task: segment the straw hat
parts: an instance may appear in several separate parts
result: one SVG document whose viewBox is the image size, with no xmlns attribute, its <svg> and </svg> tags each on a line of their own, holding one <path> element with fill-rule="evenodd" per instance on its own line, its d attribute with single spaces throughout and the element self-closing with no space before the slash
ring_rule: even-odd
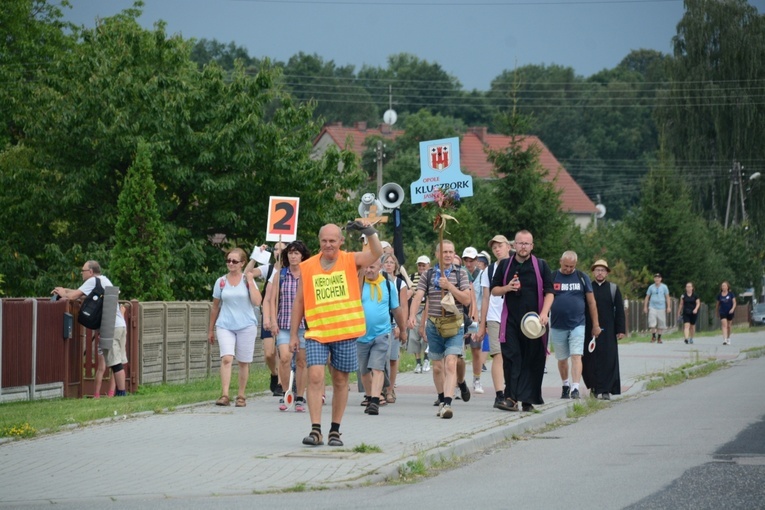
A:
<svg viewBox="0 0 765 510">
<path fill-rule="evenodd" d="M 545 328 L 541 323 L 539 316 L 536 312 L 528 312 L 522 317 L 520 326 L 522 332 L 527 338 L 534 339 L 541 337 L 545 332 Z"/>
<path fill-rule="evenodd" d="M 607 262 L 603 259 L 598 259 L 591 267 L 591 272 L 592 270 L 593 272 L 596 267 L 602 267 L 606 269 L 607 273 L 610 273 L 611 271 L 609 267 Z"/>
</svg>

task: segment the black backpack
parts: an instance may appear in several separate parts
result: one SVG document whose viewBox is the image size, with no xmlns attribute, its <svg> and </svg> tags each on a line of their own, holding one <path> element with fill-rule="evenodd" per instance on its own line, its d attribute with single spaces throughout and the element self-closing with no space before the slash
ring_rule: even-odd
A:
<svg viewBox="0 0 765 510">
<path fill-rule="evenodd" d="M 101 325 L 103 306 L 104 289 L 100 281 L 100 277 L 96 277 L 95 287 L 83 302 L 80 308 L 78 316 L 78 322 L 86 328 L 95 330 L 100 329 Z"/>
</svg>

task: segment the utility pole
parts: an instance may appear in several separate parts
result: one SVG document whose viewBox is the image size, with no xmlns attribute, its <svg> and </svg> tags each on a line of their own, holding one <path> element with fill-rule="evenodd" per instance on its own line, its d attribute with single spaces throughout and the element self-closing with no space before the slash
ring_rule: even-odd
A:
<svg viewBox="0 0 765 510">
<path fill-rule="evenodd" d="M 377 178 L 376 195 L 379 197 L 380 190 L 383 184 L 383 159 L 385 155 L 383 151 L 384 147 L 382 140 L 378 140 L 376 148 L 376 157 L 375 157 L 377 168 L 377 172 L 376 176 Z"/>
<path fill-rule="evenodd" d="M 733 163 L 733 167 L 730 172 L 731 179 L 727 201 L 725 221 L 725 229 L 727 230 L 729 224 L 731 204 L 734 196 L 736 186 L 741 187 L 741 167 L 739 162 L 735 161 Z M 737 211 L 738 207 L 736 202 L 734 202 L 734 209 L 733 219 L 731 223 L 732 225 L 736 224 Z M 745 220 L 745 213 L 743 210 L 744 205 L 743 190 L 740 189 L 742 212 Z"/>
</svg>

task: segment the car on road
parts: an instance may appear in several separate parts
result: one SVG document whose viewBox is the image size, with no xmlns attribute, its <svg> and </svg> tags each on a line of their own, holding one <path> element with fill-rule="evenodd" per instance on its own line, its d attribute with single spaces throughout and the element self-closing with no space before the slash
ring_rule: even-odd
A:
<svg viewBox="0 0 765 510">
<path fill-rule="evenodd" d="M 759 303 L 754 306 L 752 314 L 752 320 L 755 325 L 765 325 L 765 303 Z"/>
</svg>

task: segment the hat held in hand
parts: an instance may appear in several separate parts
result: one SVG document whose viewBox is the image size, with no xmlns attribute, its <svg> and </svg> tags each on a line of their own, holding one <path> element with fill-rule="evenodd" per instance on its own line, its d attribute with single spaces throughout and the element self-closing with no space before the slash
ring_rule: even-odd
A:
<svg viewBox="0 0 765 510">
<path fill-rule="evenodd" d="M 541 337 L 545 332 L 545 327 L 541 323 L 539 316 L 536 312 L 528 312 L 522 317 L 520 326 L 523 334 L 530 339 L 535 339 Z"/>
</svg>

